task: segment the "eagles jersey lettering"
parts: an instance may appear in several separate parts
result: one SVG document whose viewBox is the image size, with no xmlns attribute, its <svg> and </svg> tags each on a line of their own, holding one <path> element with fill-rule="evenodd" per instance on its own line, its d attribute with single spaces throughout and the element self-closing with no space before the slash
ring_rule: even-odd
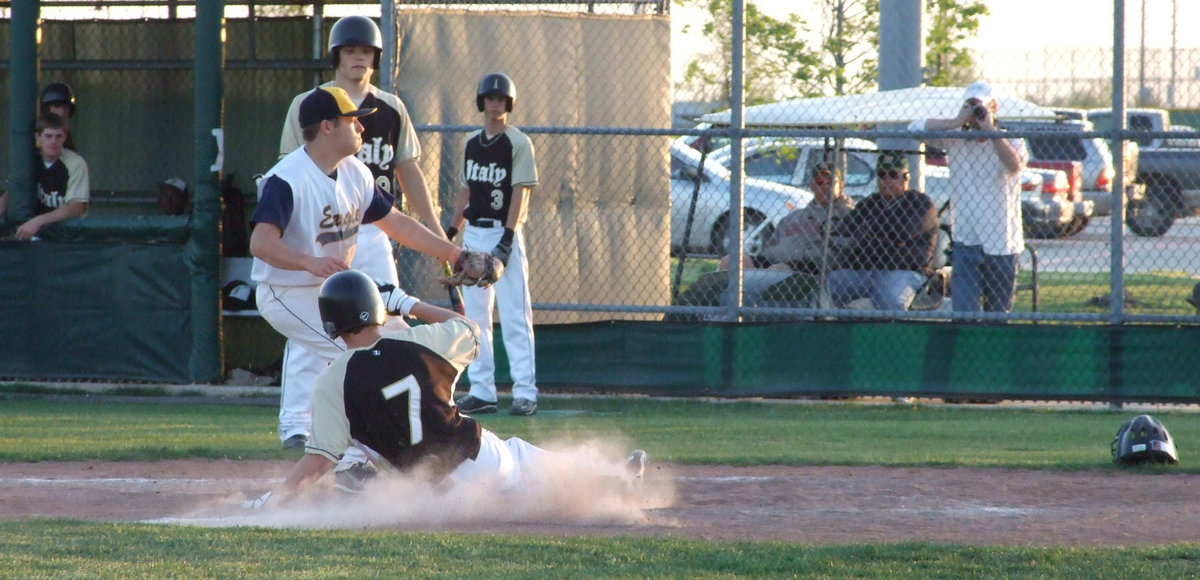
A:
<svg viewBox="0 0 1200 580">
<path fill-rule="evenodd" d="M 472 133 L 465 141 L 463 166 L 459 177 L 461 185 L 469 189 L 468 206 L 464 212 L 466 219 L 492 218 L 503 222 L 507 220 L 515 185 L 535 186 L 538 180 L 532 145 L 526 134 L 511 126 L 489 140 L 482 129 Z"/>
<path fill-rule="evenodd" d="M 38 192 L 36 214 L 48 213 L 73 201 L 88 203 L 90 186 L 87 164 L 82 157 L 70 150 L 64 149 L 60 158 L 48 166 L 38 158 L 36 174 L 36 181 Z"/>
<path fill-rule="evenodd" d="M 356 245 L 359 225 L 382 219 L 391 210 L 394 200 L 391 195 L 376 186 L 368 168 L 353 157 L 345 158 L 338 166 L 334 176 L 324 175 L 302 147 L 288 155 L 264 176 L 258 202 L 250 224 L 269 223 L 281 228 L 283 242 L 289 247 L 313 256 L 337 258 L 349 263 Z M 252 268 L 252 277 L 255 281 L 284 286 L 320 285 L 324 280 L 304 270 L 286 270 L 276 268 L 255 257 Z"/>
</svg>

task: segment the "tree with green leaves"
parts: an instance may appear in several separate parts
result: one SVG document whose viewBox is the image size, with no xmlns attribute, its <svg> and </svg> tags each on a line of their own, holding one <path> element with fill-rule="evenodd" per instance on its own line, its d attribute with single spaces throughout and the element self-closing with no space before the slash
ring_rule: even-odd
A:
<svg viewBox="0 0 1200 580">
<path fill-rule="evenodd" d="M 840 95 L 864 92 L 874 88 L 878 74 L 879 16 L 879 0 L 819 0 L 823 61 L 811 84 L 800 89 L 806 95 Z"/>
<path fill-rule="evenodd" d="M 960 44 L 977 33 L 981 17 L 990 13 L 982 1 L 972 2 L 957 0 L 926 0 L 926 13 L 930 19 L 925 39 L 926 51 L 926 83 L 932 86 L 963 86 L 975 80 L 974 63 L 970 52 Z"/>
<path fill-rule="evenodd" d="M 747 2 L 744 15 L 746 33 L 744 67 L 744 99 L 747 104 L 758 104 L 773 101 L 790 92 L 790 87 L 810 81 L 816 72 L 819 61 L 801 38 L 804 31 L 799 16 L 793 15 L 784 20 L 775 19 L 760 12 L 754 4 Z M 732 0 L 675 0 L 682 5 L 703 3 L 710 17 L 703 25 L 702 35 L 713 42 L 711 48 L 698 56 L 685 67 L 682 89 L 702 100 L 727 104 L 731 102 L 732 48 Z"/>
<path fill-rule="evenodd" d="M 817 18 L 808 23 L 797 13 L 780 20 L 761 13 L 751 0 L 745 4 L 745 71 L 744 100 L 749 105 L 786 98 L 851 94 L 874 90 L 878 78 L 879 14 L 880 0 L 814 0 Z M 928 27 L 926 38 L 927 84 L 934 86 L 965 84 L 974 76 L 972 54 L 961 44 L 978 31 L 980 18 L 988 13 L 985 2 L 977 0 L 924 0 Z M 674 0 L 679 5 L 703 6 L 709 15 L 701 33 L 713 43 L 710 51 L 700 55 L 686 66 L 682 88 L 699 98 L 726 105 L 730 103 L 732 56 L 732 0 Z M 815 50 L 804 40 L 815 36 L 818 40 Z"/>
</svg>

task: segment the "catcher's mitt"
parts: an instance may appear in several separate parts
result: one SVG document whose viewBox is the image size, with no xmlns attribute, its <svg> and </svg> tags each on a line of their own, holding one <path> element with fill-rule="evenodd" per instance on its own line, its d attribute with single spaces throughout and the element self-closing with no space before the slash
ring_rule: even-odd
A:
<svg viewBox="0 0 1200 580">
<path fill-rule="evenodd" d="M 504 264 L 494 256 L 488 253 L 463 250 L 456 260 L 452 275 L 440 281 L 444 286 L 449 287 L 464 285 L 471 286 L 487 287 L 495 283 L 501 276 L 504 270 Z"/>
</svg>

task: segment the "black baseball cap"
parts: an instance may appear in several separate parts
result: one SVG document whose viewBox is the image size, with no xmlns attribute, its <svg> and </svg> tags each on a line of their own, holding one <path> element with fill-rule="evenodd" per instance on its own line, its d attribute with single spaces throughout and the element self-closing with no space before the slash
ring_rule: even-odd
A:
<svg viewBox="0 0 1200 580">
<path fill-rule="evenodd" d="M 341 117 L 358 117 L 372 114 L 377 110 L 373 107 L 369 108 L 358 108 L 343 88 L 332 86 L 316 88 L 300 104 L 299 116 L 300 126 L 305 127 L 327 120 L 331 120 Z"/>
</svg>

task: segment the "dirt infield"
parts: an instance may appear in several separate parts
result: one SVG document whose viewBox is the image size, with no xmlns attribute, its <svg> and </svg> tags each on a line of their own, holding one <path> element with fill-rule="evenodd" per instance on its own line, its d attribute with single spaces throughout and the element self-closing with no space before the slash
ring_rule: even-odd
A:
<svg viewBox="0 0 1200 580">
<path fill-rule="evenodd" d="M 403 530 L 572 535 L 650 535 L 716 540 L 774 540 L 817 544 L 919 541 L 965 544 L 1087 546 L 1145 545 L 1200 540 L 1200 476 L 1188 474 L 1156 474 L 1104 470 L 1070 473 L 1025 470 L 852 467 L 731 467 L 651 465 L 636 503 L 600 509 L 592 492 L 576 493 L 573 509 L 547 508 L 545 498 L 529 498 L 541 511 L 490 502 L 469 517 L 448 516 L 444 505 L 437 520 L 429 518 L 430 511 L 391 511 L 382 516 L 376 506 L 359 512 L 337 508 L 343 519 L 330 522 L 311 511 L 280 520 L 246 515 L 237 502 L 260 493 L 284 475 L 292 464 L 286 461 L 222 461 L 180 460 L 148 463 L 61 462 L 0 464 L 0 519 L 63 517 L 112 521 L 152 521 L 222 525 L 250 523 L 296 527 L 366 527 Z M 348 498 L 330 490 L 322 501 L 344 506 L 346 501 L 366 501 L 360 496 Z M 368 512 L 377 519 L 366 523 Z"/>
</svg>

